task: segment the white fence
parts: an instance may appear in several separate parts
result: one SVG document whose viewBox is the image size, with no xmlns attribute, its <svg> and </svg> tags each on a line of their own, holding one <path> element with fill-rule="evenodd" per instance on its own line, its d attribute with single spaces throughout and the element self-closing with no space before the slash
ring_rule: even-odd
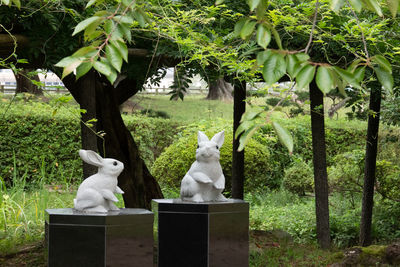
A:
<svg viewBox="0 0 400 267">
<path fill-rule="evenodd" d="M 173 89 L 167 88 L 145 88 L 145 90 L 140 91 L 139 94 L 165 95 L 169 94 L 172 90 Z M 68 93 L 68 90 L 63 86 L 43 86 L 42 88 L 44 92 L 58 94 L 63 94 Z M 16 86 L 17 85 L 0 85 L 0 93 L 7 94 L 15 94 Z M 209 89 L 205 88 L 190 88 L 188 94 L 194 95 L 203 94 L 207 94 Z"/>
</svg>

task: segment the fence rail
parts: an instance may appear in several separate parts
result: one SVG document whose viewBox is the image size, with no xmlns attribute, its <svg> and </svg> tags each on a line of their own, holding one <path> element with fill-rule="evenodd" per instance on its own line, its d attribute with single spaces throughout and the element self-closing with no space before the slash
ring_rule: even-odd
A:
<svg viewBox="0 0 400 267">
<path fill-rule="evenodd" d="M 44 86 L 42 88 L 44 92 L 53 93 L 58 93 L 56 94 L 63 93 L 68 93 L 68 91 L 65 87 L 61 86 Z M 16 89 L 16 85 L 0 85 L 0 93 L 7 94 L 14 94 Z"/>
<path fill-rule="evenodd" d="M 154 88 L 148 87 L 138 93 L 143 94 L 165 95 L 169 94 L 172 90 L 173 89 L 167 88 Z M 45 86 L 41 88 L 44 90 L 42 91 L 49 93 L 61 94 L 68 93 L 68 91 L 65 87 L 61 86 Z M 0 93 L 7 94 L 14 94 L 16 89 L 16 85 L 0 85 Z M 188 93 L 191 94 L 206 94 L 209 90 L 205 88 L 190 88 Z"/>
</svg>

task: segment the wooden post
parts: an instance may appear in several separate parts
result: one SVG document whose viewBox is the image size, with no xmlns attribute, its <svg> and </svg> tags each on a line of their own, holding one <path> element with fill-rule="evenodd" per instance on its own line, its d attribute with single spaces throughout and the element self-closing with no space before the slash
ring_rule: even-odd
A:
<svg viewBox="0 0 400 267">
<path fill-rule="evenodd" d="M 5 92 L 4 87 L 4 85 L 0 85 L 0 92 L 3 93 Z"/>
</svg>

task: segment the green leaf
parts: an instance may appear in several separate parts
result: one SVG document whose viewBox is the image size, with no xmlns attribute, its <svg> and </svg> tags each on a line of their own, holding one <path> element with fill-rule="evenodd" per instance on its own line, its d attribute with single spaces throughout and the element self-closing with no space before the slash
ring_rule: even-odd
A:
<svg viewBox="0 0 400 267">
<path fill-rule="evenodd" d="M 218 6 L 216 5 L 220 5 L 226 0 L 216 0 L 215 5 Z"/>
<path fill-rule="evenodd" d="M 380 55 L 376 55 L 371 58 L 371 62 L 372 61 L 378 64 L 380 68 L 381 68 L 390 73 L 392 73 L 392 67 L 389 61 L 384 57 Z"/>
<path fill-rule="evenodd" d="M 307 64 L 300 70 L 296 77 L 296 84 L 297 88 L 301 89 L 304 88 L 313 80 L 315 72 L 315 66 L 314 66 Z"/>
<path fill-rule="evenodd" d="M 238 151 L 242 151 L 245 147 L 251 138 L 254 134 L 260 127 L 260 125 L 254 125 L 248 130 L 243 133 L 240 137 L 239 142 L 239 146 Z"/>
<path fill-rule="evenodd" d="M 104 29 L 107 34 L 111 34 L 111 33 L 114 29 L 114 24 L 113 20 L 106 20 L 104 24 Z"/>
<path fill-rule="evenodd" d="M 78 79 L 86 74 L 92 67 L 92 63 L 90 62 L 85 62 L 83 63 L 76 68 L 76 79 Z"/>
<path fill-rule="evenodd" d="M 360 0 L 349 0 L 349 1 L 351 5 L 354 9 L 356 12 L 360 12 L 362 8 L 362 1 Z"/>
<path fill-rule="evenodd" d="M 87 46 L 89 47 L 83 47 L 77 50 L 72 56 L 75 57 L 89 57 L 93 55 L 93 52 L 96 52 L 96 48 L 92 46 Z"/>
<path fill-rule="evenodd" d="M 316 83 L 319 89 L 325 94 L 327 94 L 334 86 L 334 80 L 333 76 L 332 71 L 329 67 L 320 66 L 319 68 L 318 66 L 316 77 Z"/>
<path fill-rule="evenodd" d="M 266 84 L 270 85 L 278 81 L 286 72 L 286 62 L 283 55 L 282 54 L 272 53 L 270 57 L 264 62 L 264 65 L 262 73 Z"/>
<path fill-rule="evenodd" d="M 138 8 L 137 7 L 135 11 L 133 11 L 133 14 L 138 22 L 139 22 L 139 24 L 142 28 L 146 26 L 147 22 L 147 16 L 144 11 Z"/>
<path fill-rule="evenodd" d="M 379 4 L 377 0 L 364 0 L 365 3 L 367 7 L 371 10 L 375 12 L 380 16 L 383 16 L 383 14 Z"/>
<path fill-rule="evenodd" d="M 93 66 L 97 71 L 106 76 L 112 75 L 111 74 L 112 70 L 110 66 L 109 65 L 105 63 L 100 61 L 95 61 L 97 62 L 94 62 Z"/>
<path fill-rule="evenodd" d="M 126 15 L 124 16 L 115 16 L 114 19 L 117 23 L 127 24 L 129 26 L 134 23 L 134 21 L 131 16 Z"/>
<path fill-rule="evenodd" d="M 121 71 L 122 62 L 123 62 L 121 54 L 119 52 L 115 46 L 112 45 L 114 44 L 110 44 L 106 46 L 106 55 L 107 59 L 115 69 L 119 72 Z"/>
<path fill-rule="evenodd" d="M 377 76 L 378 80 L 384 88 L 390 92 L 392 91 L 394 83 L 394 80 L 392 74 L 383 69 L 378 67 L 379 68 L 374 68 L 374 70 Z"/>
<path fill-rule="evenodd" d="M 68 65 L 64 67 L 62 75 L 62 79 L 74 71 L 82 62 L 80 59 L 75 59 L 77 60 Z"/>
<path fill-rule="evenodd" d="M 270 31 L 265 25 L 261 24 L 258 27 L 256 36 L 257 42 L 259 45 L 265 49 L 266 49 L 271 40 L 271 33 Z"/>
<path fill-rule="evenodd" d="M 259 107 L 255 107 L 247 111 L 243 114 L 240 122 L 249 121 L 253 120 L 259 117 L 260 114 L 264 112 L 264 110 Z"/>
<path fill-rule="evenodd" d="M 125 61 L 128 62 L 128 49 L 125 43 L 119 40 L 115 40 L 117 41 L 111 41 L 111 43 L 117 50 Z"/>
<path fill-rule="evenodd" d="M 300 69 L 300 65 L 298 60 L 296 56 L 294 54 L 290 54 L 286 56 L 286 61 L 287 71 L 291 78 L 293 79 L 295 78 L 297 74 Z"/>
<path fill-rule="evenodd" d="M 72 35 L 73 36 L 80 32 L 93 23 L 99 22 L 102 18 L 100 17 L 95 16 L 84 20 L 81 22 L 76 26 L 74 31 Z"/>
<path fill-rule="evenodd" d="M 248 36 L 252 34 L 257 23 L 257 22 L 253 20 L 250 20 L 246 21 L 242 28 L 240 32 L 240 36 L 242 39 L 246 39 Z"/>
<path fill-rule="evenodd" d="M 78 57 L 70 56 L 68 57 L 66 57 L 62 59 L 57 63 L 54 65 L 57 67 L 65 67 L 74 63 L 75 62 L 79 61 L 79 58 Z"/>
<path fill-rule="evenodd" d="M 129 43 L 132 41 L 132 37 L 130 27 L 125 24 L 119 24 L 118 27 L 122 33 L 123 35 Z"/>
<path fill-rule="evenodd" d="M 100 0 L 91 0 L 87 3 L 86 8 L 87 8 L 91 6 Z"/>
<path fill-rule="evenodd" d="M 271 56 L 272 52 L 271 50 L 264 50 L 266 51 L 262 51 L 258 53 L 257 54 L 256 60 L 258 65 L 263 65 L 266 60 Z"/>
<path fill-rule="evenodd" d="M 343 95 L 342 96 L 346 97 L 347 95 L 345 91 L 345 88 L 347 84 L 347 82 L 342 82 L 344 81 L 340 79 L 339 76 L 336 71 L 332 71 L 334 83 L 334 87 L 338 87 L 339 92 Z"/>
<path fill-rule="evenodd" d="M 131 0 L 122 0 L 122 4 L 126 7 L 130 6 L 128 7 L 132 8 L 136 6 L 136 2 L 135 2 Z"/>
<path fill-rule="evenodd" d="M 393 18 L 396 17 L 397 13 L 399 9 L 399 3 L 400 1 L 398 0 L 387 0 L 387 4 Z"/>
<path fill-rule="evenodd" d="M 237 139 L 241 133 L 251 128 L 254 124 L 254 122 L 252 121 L 244 121 L 240 123 L 235 133 L 235 139 Z"/>
<path fill-rule="evenodd" d="M 248 19 L 246 18 L 242 18 L 235 24 L 234 29 L 234 35 L 235 37 L 239 37 L 242 29 L 243 29 L 244 24 L 246 23 Z"/>
<path fill-rule="evenodd" d="M 279 49 L 283 50 L 283 49 L 280 36 L 278 32 L 277 32 L 275 28 L 272 28 L 271 31 L 274 37 L 275 41 L 279 48 Z"/>
<path fill-rule="evenodd" d="M 248 4 L 250 8 L 250 11 L 252 11 L 260 4 L 260 0 L 248 0 Z"/>
<path fill-rule="evenodd" d="M 346 1 L 342 0 L 331 0 L 331 7 L 330 5 L 331 10 L 332 10 L 336 13 L 338 13 L 340 9 L 344 3 Z"/>
<path fill-rule="evenodd" d="M 354 74 L 351 73 L 347 71 L 335 66 L 333 68 L 338 75 L 345 81 L 349 84 L 358 89 L 362 89 L 358 82 L 357 82 L 355 77 Z"/>
<path fill-rule="evenodd" d="M 2 0 L 0 1 L 6 5 L 9 5 L 10 4 L 10 0 Z"/>
<path fill-rule="evenodd" d="M 280 141 L 288 150 L 291 155 L 293 152 L 293 148 L 294 146 L 292 137 L 288 130 L 283 127 L 278 123 L 276 122 L 272 122 L 272 125 Z"/>
<path fill-rule="evenodd" d="M 309 60 L 310 58 L 311 57 L 307 54 L 303 53 L 299 53 L 295 54 L 295 55 L 299 62 L 305 62 Z"/>
<path fill-rule="evenodd" d="M 115 81 L 118 75 L 116 71 L 114 70 L 116 69 L 111 69 L 111 74 L 107 76 L 106 76 L 110 83 L 113 84 L 114 84 Z"/>
<path fill-rule="evenodd" d="M 364 66 L 365 67 L 360 67 L 354 70 L 353 75 L 354 73 L 354 79 L 359 83 L 364 80 L 365 72 L 366 67 Z"/>
<path fill-rule="evenodd" d="M 265 19 L 266 9 L 268 4 L 268 0 L 261 0 L 258 5 L 256 9 L 256 19 L 260 21 Z"/>
</svg>

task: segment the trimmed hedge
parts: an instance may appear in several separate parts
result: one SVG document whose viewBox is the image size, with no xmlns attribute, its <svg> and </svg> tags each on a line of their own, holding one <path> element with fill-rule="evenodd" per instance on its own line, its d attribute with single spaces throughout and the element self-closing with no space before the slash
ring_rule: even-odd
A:
<svg viewBox="0 0 400 267">
<path fill-rule="evenodd" d="M 152 173 L 159 182 L 167 185 L 173 188 L 179 188 L 181 180 L 189 169 L 191 165 L 195 160 L 195 153 L 197 145 L 197 133 L 183 137 L 166 149 L 155 162 L 152 169 Z M 245 150 L 245 187 L 246 191 L 256 190 L 263 187 L 275 188 L 279 186 L 275 181 L 270 179 L 270 159 L 268 149 L 255 140 L 250 140 Z M 230 192 L 231 186 L 232 147 L 231 143 L 233 139 L 232 132 L 225 132 L 225 142 L 220 151 L 220 161 L 226 180 L 226 187 L 225 192 Z M 207 136 L 210 138 L 222 129 L 215 130 L 213 131 L 206 131 Z"/>
<path fill-rule="evenodd" d="M 4 99 L 0 104 L 0 115 L 2 119 L 0 123 L 0 177 L 8 183 L 17 178 L 23 178 L 30 182 L 42 180 L 47 183 L 56 180 L 63 180 L 67 181 L 80 180 L 82 176 L 82 162 L 77 152 L 81 148 L 80 137 L 79 110 L 77 106 L 67 105 L 61 106 L 53 103 L 49 104 L 37 102 L 14 101 L 10 106 L 10 102 Z M 169 120 L 136 116 L 124 116 L 125 123 L 137 142 L 143 158 L 150 168 L 154 160 L 162 151 L 165 147 L 171 144 L 178 129 L 178 123 Z"/>
</svg>

